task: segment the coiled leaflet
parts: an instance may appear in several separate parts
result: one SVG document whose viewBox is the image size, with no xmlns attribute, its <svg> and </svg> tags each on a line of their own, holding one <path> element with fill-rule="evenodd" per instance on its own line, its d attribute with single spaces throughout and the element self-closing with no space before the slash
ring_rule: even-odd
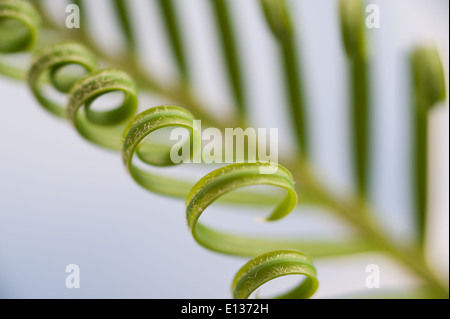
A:
<svg viewBox="0 0 450 319">
<path fill-rule="evenodd" d="M 25 51 L 31 49 L 37 41 L 40 22 L 40 18 L 33 6 L 24 1 L 0 1 L 0 52 L 11 53 Z"/>
<path fill-rule="evenodd" d="M 28 73 L 28 83 L 35 97 L 46 110 L 59 117 L 66 117 L 66 111 L 65 106 L 60 103 L 53 100 L 45 94 L 43 85 L 52 84 L 55 89 L 62 93 L 67 94 L 71 88 L 78 79 L 74 78 L 63 78 L 56 75 L 65 67 L 69 65 L 78 65 L 84 68 L 87 73 L 92 73 L 97 67 L 97 62 L 94 55 L 82 45 L 75 43 L 60 43 L 44 47 L 34 53 L 30 69 Z"/>
<path fill-rule="evenodd" d="M 232 290 L 234 298 L 239 299 L 247 299 L 256 289 L 269 281 L 282 276 L 291 275 L 302 275 L 306 277 L 304 281 L 296 288 L 276 298 L 285 299 L 305 299 L 311 297 L 316 291 L 318 287 L 318 283 L 316 270 L 310 258 L 301 252 L 293 250 L 279 250 L 270 252 L 257 256 L 244 265 L 238 272 L 235 277 L 232 284 Z"/>
<path fill-rule="evenodd" d="M 173 186 L 176 181 L 144 172 L 132 164 L 132 157 L 135 152 L 145 163 L 155 165 L 170 165 L 169 161 L 163 152 L 163 148 L 150 150 L 149 146 L 143 146 L 142 142 L 147 135 L 159 129 L 170 126 L 180 126 L 191 130 L 193 140 L 199 138 L 192 125 L 193 117 L 189 112 L 181 108 L 172 106 L 161 106 L 147 110 L 132 119 L 137 109 L 137 88 L 133 80 L 122 71 L 111 69 L 96 70 L 97 64 L 95 57 L 80 45 L 64 43 L 44 48 L 36 53 L 28 77 L 29 84 L 38 101 L 49 111 L 59 117 L 67 117 L 74 125 L 80 134 L 95 144 L 112 149 L 122 149 L 123 161 L 135 180 L 148 189 L 160 193 L 180 196 L 184 196 L 188 184 L 184 184 L 177 190 Z M 211 172 L 194 185 L 187 195 L 187 221 L 194 237 L 199 243 L 211 249 L 228 253 L 243 254 L 238 252 L 221 250 L 219 246 L 208 246 L 211 242 L 204 241 L 208 235 L 210 239 L 223 235 L 197 223 L 198 219 L 205 208 L 228 192 L 245 186 L 266 184 L 283 188 L 287 191 L 287 195 L 266 220 L 276 220 L 284 217 L 296 206 L 297 198 L 291 174 L 279 164 L 274 174 L 261 174 L 260 170 L 261 166 L 276 164 L 253 163 L 235 163 Z M 279 276 L 291 274 L 302 274 L 308 277 L 305 283 L 284 297 L 310 297 L 317 287 L 317 280 L 310 259 L 300 252 L 283 250 L 266 253 L 255 257 L 239 271 L 233 283 L 233 295 L 237 298 L 248 298 L 251 292 L 264 283 Z M 124 101 L 118 108 L 104 112 L 92 110 L 91 105 L 99 96 L 114 91 L 124 91 Z M 67 107 L 62 106 L 45 97 L 40 86 L 48 80 L 57 90 L 68 95 Z M 82 78 L 62 78 L 57 76 L 59 71 L 68 64 L 78 64 L 85 68 L 88 75 Z M 230 246 L 237 244 L 229 241 Z M 226 234 L 222 239 L 227 240 Z"/>
<path fill-rule="evenodd" d="M 100 146 L 116 150 L 120 150 L 122 145 L 122 133 L 128 122 L 136 113 L 138 104 L 137 87 L 133 80 L 127 74 L 122 71 L 113 69 L 101 69 L 75 83 L 69 94 L 69 100 L 67 110 L 67 116 L 81 135 L 90 141 Z M 117 107 L 111 110 L 101 111 L 96 111 L 91 109 L 92 104 L 99 96 L 116 91 L 124 92 L 123 102 Z M 84 110 L 80 109 L 84 106 Z"/>
</svg>

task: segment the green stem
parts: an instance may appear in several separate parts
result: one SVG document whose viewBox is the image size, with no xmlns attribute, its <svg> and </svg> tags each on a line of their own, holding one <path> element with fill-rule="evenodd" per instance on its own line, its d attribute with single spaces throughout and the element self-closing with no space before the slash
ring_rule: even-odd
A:
<svg viewBox="0 0 450 319">
<path fill-rule="evenodd" d="M 226 0 L 210 0 L 216 17 L 217 26 L 221 39 L 223 53 L 226 63 L 226 68 L 228 72 L 228 76 L 236 102 L 239 114 L 241 119 L 245 119 L 246 114 L 244 82 L 242 72 L 241 63 L 238 52 L 238 45 L 234 33 L 232 19 L 230 15 L 228 4 Z"/>
</svg>

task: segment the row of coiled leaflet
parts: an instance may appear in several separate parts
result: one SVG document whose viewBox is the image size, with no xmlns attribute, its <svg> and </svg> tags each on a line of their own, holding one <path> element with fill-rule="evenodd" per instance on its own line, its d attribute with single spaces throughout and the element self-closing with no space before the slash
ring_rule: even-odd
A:
<svg viewBox="0 0 450 319">
<path fill-rule="evenodd" d="M 199 218 L 206 208 L 221 197 L 231 192 L 227 200 L 238 203 L 257 201 L 261 203 L 267 196 L 233 191 L 246 186 L 257 185 L 269 185 L 285 189 L 287 194 L 266 220 L 278 220 L 290 213 L 297 203 L 297 197 L 292 176 L 289 171 L 280 165 L 271 163 L 233 163 L 210 172 L 195 184 L 147 171 L 135 164 L 133 159 L 136 155 L 143 163 L 155 166 L 175 165 L 170 161 L 167 147 L 147 142 L 146 137 L 156 131 L 169 127 L 183 127 L 190 131 L 192 139 L 201 137 L 193 125 L 194 117 L 188 110 L 177 106 L 165 105 L 150 108 L 138 114 L 138 87 L 132 78 L 123 71 L 115 69 L 101 69 L 95 55 L 79 43 L 59 43 L 43 47 L 33 53 L 31 65 L 27 73 L 27 80 L 33 94 L 40 104 L 53 115 L 68 120 L 85 139 L 99 146 L 121 152 L 124 166 L 136 182 L 150 191 L 169 196 L 186 198 L 186 222 L 195 240 L 205 248 L 222 253 L 254 257 L 237 272 L 232 284 L 233 298 L 248 298 L 258 287 L 277 277 L 296 274 L 305 276 L 305 280 L 294 289 L 278 298 L 310 298 L 318 288 L 316 270 L 310 257 L 295 249 L 283 249 L 283 243 L 269 240 L 245 238 L 217 231 L 200 223 Z M 14 36 L 0 38 L 0 53 L 13 53 L 34 49 L 40 29 L 40 18 L 30 3 L 21 1 L 0 0 L 0 34 L 14 33 L 17 25 L 29 32 L 19 32 Z M 90 108 L 95 100 L 105 94 L 118 91 L 123 93 L 123 102 L 112 110 L 101 111 Z M 49 97 L 45 90 L 48 85 L 67 96 L 67 104 L 60 104 Z M 76 65 L 84 69 L 85 75 L 76 77 L 67 75 L 61 70 L 70 65 Z M 260 168 L 266 165 L 276 165 L 275 174 L 261 174 Z M 277 249 L 266 252 L 268 247 Z"/>
</svg>

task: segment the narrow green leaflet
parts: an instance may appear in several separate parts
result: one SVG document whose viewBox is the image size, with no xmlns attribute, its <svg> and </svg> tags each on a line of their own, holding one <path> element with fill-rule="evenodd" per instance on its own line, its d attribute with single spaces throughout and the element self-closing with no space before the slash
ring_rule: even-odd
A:
<svg viewBox="0 0 450 319">
<path fill-rule="evenodd" d="M 444 71 L 441 58 L 437 48 L 424 46 L 422 47 L 418 47 L 412 52 L 411 59 L 411 63 L 414 87 L 416 94 L 420 95 L 420 102 L 428 109 L 432 108 L 438 102 L 445 100 L 446 96 L 446 87 Z"/>
<path fill-rule="evenodd" d="M 229 81 L 237 106 L 241 119 L 244 119 L 247 114 L 246 106 L 245 83 L 239 53 L 238 44 L 234 28 L 233 16 L 230 11 L 230 2 L 226 0 L 211 0 L 210 2 L 215 16 L 215 20 L 221 41 L 223 56 L 224 58 Z"/>
<path fill-rule="evenodd" d="M 288 6 L 285 0 L 260 0 L 260 4 L 268 25 L 276 40 L 280 51 L 281 63 L 284 73 L 287 99 L 289 102 L 289 109 L 292 122 L 298 145 L 298 149 L 302 158 L 307 159 L 309 155 L 309 132 L 305 99 L 305 92 L 303 86 L 301 72 L 301 65 L 296 41 L 294 28 Z"/>
<path fill-rule="evenodd" d="M 129 50 L 133 51 L 133 54 L 136 49 L 136 42 L 135 35 L 133 31 L 132 20 L 132 16 L 130 13 L 130 3 L 127 4 L 125 0 L 112 0 L 112 5 L 117 17 L 119 23 L 118 23 L 125 38 Z"/>
<path fill-rule="evenodd" d="M 438 51 L 433 47 L 418 47 L 412 52 L 410 60 L 412 77 L 412 100 L 413 104 L 412 115 L 412 149 L 413 151 L 411 156 L 413 169 L 412 174 L 414 178 L 413 188 L 413 192 L 415 215 L 415 223 L 417 231 L 419 244 L 423 247 L 425 243 L 427 217 L 428 193 L 428 135 L 428 115 L 429 110 L 439 102 L 444 100 L 446 96 L 446 87 L 444 73 L 444 69 Z"/>
<path fill-rule="evenodd" d="M 185 46 L 183 41 L 182 32 L 176 10 L 176 5 L 173 0 L 158 0 L 157 3 L 159 6 L 167 34 L 169 35 L 170 43 L 172 50 L 173 55 L 175 59 L 182 78 L 185 83 L 188 83 L 190 79 L 189 69 L 188 67 Z"/>
<path fill-rule="evenodd" d="M 293 30 L 294 30 L 288 8 L 285 1 L 275 0 L 260 0 L 260 1 L 266 21 L 271 30 L 277 39 L 280 41 L 290 40 L 294 33 Z"/>
<path fill-rule="evenodd" d="M 341 27 L 341 32 L 346 53 L 348 57 L 353 58 L 365 55 L 366 44 L 365 35 L 365 29 L 363 12 L 363 4 L 361 0 L 339 0 L 339 11 Z"/>
<path fill-rule="evenodd" d="M 278 277 L 289 275 L 301 275 L 306 277 L 299 286 L 291 291 L 283 295 L 276 297 L 282 299 L 306 299 L 311 297 L 316 291 L 319 285 L 316 270 L 310 257 L 299 251 L 291 250 L 276 250 L 257 256 L 244 265 L 235 276 L 232 285 L 232 290 L 234 298 L 239 299 L 246 299 L 258 288 L 264 284 Z"/>
<path fill-rule="evenodd" d="M 371 131 L 370 120 L 371 106 L 370 77 L 366 51 L 366 30 L 363 4 L 363 0 L 340 0 L 339 4 L 339 8 L 342 38 L 349 63 L 349 81 L 351 105 L 350 120 L 352 131 L 352 155 L 353 161 L 355 187 L 358 191 L 359 198 L 365 198 L 369 195 L 370 177 L 369 171 L 371 162 Z"/>
</svg>

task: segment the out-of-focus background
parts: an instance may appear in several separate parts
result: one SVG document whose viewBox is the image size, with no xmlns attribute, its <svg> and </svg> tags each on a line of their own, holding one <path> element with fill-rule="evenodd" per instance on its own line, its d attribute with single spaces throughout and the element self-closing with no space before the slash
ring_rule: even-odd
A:
<svg viewBox="0 0 450 319">
<path fill-rule="evenodd" d="M 186 225 L 183 201 L 152 194 L 139 187 L 126 172 L 118 155 L 98 148 L 85 141 L 66 123 L 54 118 L 38 105 L 26 85 L 0 76 L 0 298 L 229 298 L 232 277 L 248 259 L 221 255 L 207 250 L 195 243 Z M 381 28 L 368 30 L 370 38 L 372 79 L 375 101 L 373 115 L 373 154 L 374 172 L 371 196 L 382 221 L 393 237 L 403 240 L 412 236 L 409 164 L 409 112 L 411 107 L 407 55 L 413 47 L 424 42 L 434 43 L 440 48 L 448 80 L 449 2 L 444 0 L 371 0 L 381 9 Z M 314 161 L 320 175 L 337 192 L 351 189 L 351 175 L 348 121 L 346 66 L 339 30 L 337 0 L 290 0 L 298 33 L 309 111 Z M 238 38 L 244 61 L 246 84 L 249 90 L 249 104 L 253 127 L 279 127 L 280 150 L 289 151 L 292 145 L 275 42 L 266 27 L 256 0 L 229 0 L 239 31 Z M 177 4 L 188 45 L 196 90 L 208 105 L 228 105 L 231 101 L 207 0 L 177 0 Z M 447 102 L 433 110 L 431 118 L 431 220 L 428 239 L 429 259 L 439 274 L 448 281 L 449 221 L 449 111 Z M 385 257 L 375 254 L 363 254 L 350 257 L 315 260 L 321 285 L 314 298 L 330 298 L 367 292 L 365 266 L 378 263 L 381 271 L 381 288 L 412 287 L 417 284 L 412 276 Z M 253 221 L 254 214 L 240 214 L 236 208 L 212 207 L 203 219 L 227 229 L 270 234 L 295 234 L 301 237 L 319 237 L 345 233 L 345 227 L 319 210 L 299 208 L 284 220 L 270 225 L 258 224 Z M 148 71 L 163 81 L 169 81 L 175 73 L 155 5 L 152 1 L 132 0 L 136 26 L 141 24 L 142 58 Z M 121 47 L 122 43 L 107 0 L 90 1 L 91 27 L 99 44 L 111 50 Z M 66 289 L 67 264 L 80 265 L 80 289 Z M 49 9 L 57 22 L 64 23 L 66 1 L 50 1 Z M 142 95 L 140 106 L 146 108 L 166 102 L 162 97 Z"/>
</svg>

